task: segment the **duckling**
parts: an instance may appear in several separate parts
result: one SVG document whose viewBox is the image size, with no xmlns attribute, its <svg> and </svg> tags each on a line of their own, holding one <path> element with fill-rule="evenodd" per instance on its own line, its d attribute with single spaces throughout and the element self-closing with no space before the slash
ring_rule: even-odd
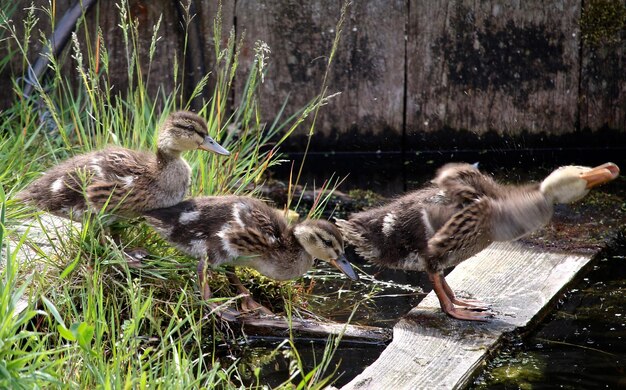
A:
<svg viewBox="0 0 626 390">
<path fill-rule="evenodd" d="M 134 217 L 147 210 L 175 205 L 183 199 L 189 187 L 191 170 L 187 162 L 180 156 L 183 152 L 198 149 L 209 151 L 222 155 L 229 155 L 229 152 L 217 143 L 209 136 L 205 120 L 197 114 L 187 111 L 178 111 L 169 115 L 160 128 L 156 154 L 114 147 L 79 155 L 69 159 L 52 168 L 17 194 L 17 198 L 38 208 L 59 216 L 78 220 L 87 208 L 97 211 L 106 206 L 115 216 Z"/>
<path fill-rule="evenodd" d="M 340 232 L 332 223 L 322 220 L 307 220 L 289 225 L 283 212 L 272 208 L 263 201 L 247 196 L 226 196 L 198 197 L 189 199 L 171 207 L 144 212 L 146 222 L 164 238 L 185 253 L 200 260 L 197 269 L 201 294 L 205 300 L 213 296 L 206 280 L 211 274 L 211 269 L 223 265 L 249 267 L 270 278 L 277 280 L 288 280 L 300 276 L 312 267 L 315 258 L 328 262 L 353 280 L 359 279 L 344 255 L 344 243 Z M 273 314 L 270 310 L 255 302 L 235 274 L 228 271 L 228 279 L 244 297 L 241 306 L 244 311 L 259 310 L 266 314 Z M 217 305 L 210 306 L 219 313 Z M 227 311 L 226 319 L 234 313 Z"/>
<path fill-rule="evenodd" d="M 584 197 L 591 188 L 614 179 L 619 175 L 619 169 L 615 164 L 609 163 L 593 168 L 574 166 L 561 167 L 553 172 L 540 183 L 521 185 L 502 185 L 480 172 L 475 165 L 454 163 L 446 165 L 439 169 L 431 185 L 400 197 L 383 206 L 351 215 L 348 220 L 337 220 L 336 223 L 348 243 L 353 245 L 357 253 L 369 261 L 386 267 L 427 272 L 443 311 L 455 319 L 486 321 L 492 314 L 487 311 L 486 305 L 478 301 L 457 298 L 445 279 L 443 271 L 458 264 L 481 251 L 495 241 L 506 241 L 518 239 L 546 225 L 552 217 L 554 204 L 574 202 Z"/>
</svg>

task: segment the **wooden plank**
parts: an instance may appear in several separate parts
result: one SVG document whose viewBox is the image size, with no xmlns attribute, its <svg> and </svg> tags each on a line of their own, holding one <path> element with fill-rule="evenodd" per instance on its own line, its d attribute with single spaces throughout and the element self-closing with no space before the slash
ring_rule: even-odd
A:
<svg viewBox="0 0 626 390">
<path fill-rule="evenodd" d="M 436 297 L 432 291 L 423 301 L 396 324 L 393 333 L 393 341 L 373 364 L 342 389 L 372 389 L 461 388 L 468 384 L 474 372 L 501 341 L 504 335 L 527 325 L 542 314 L 544 310 L 591 259 L 591 254 L 578 255 L 542 251 L 530 248 L 523 244 L 515 242 L 494 244 L 479 254 L 458 266 L 446 278 L 456 292 L 468 291 L 478 299 L 490 302 L 496 317 L 487 323 L 468 322 L 451 319 L 441 312 Z"/>
<path fill-rule="evenodd" d="M 184 70 L 182 66 L 182 49 L 183 43 L 181 22 L 174 2 L 162 0 L 157 1 L 129 0 L 130 17 L 137 23 L 139 45 L 137 49 L 141 66 L 142 78 L 146 82 L 150 100 L 155 100 L 160 97 L 162 93 L 168 94 L 174 89 L 174 69 L 179 66 L 179 81 Z M 109 66 L 109 73 L 110 83 L 114 88 L 113 92 L 125 94 L 129 82 L 128 73 L 128 64 L 122 30 L 119 26 L 121 22 L 119 9 L 110 3 L 99 1 L 97 5 L 98 9 L 91 12 L 87 19 L 87 26 L 91 40 L 91 45 L 95 45 L 96 35 L 95 26 L 100 26 L 111 62 Z M 157 34 L 159 38 L 152 62 L 149 61 L 150 42 L 153 35 L 153 29 L 161 16 L 162 20 Z M 85 33 L 83 28 L 76 34 L 82 39 Z M 70 61 L 65 67 L 75 67 L 74 63 Z M 137 74 L 133 83 L 137 83 Z M 65 70 L 73 72 L 70 68 Z"/>
<path fill-rule="evenodd" d="M 391 341 L 391 329 L 368 326 L 354 325 L 319 320 L 292 318 L 289 323 L 286 318 L 277 316 L 273 317 L 244 317 L 236 319 L 242 326 L 246 334 L 280 336 L 287 336 L 292 332 L 298 336 L 320 337 L 326 339 L 330 335 L 337 336 L 341 335 L 343 340 L 385 343 Z"/>
<path fill-rule="evenodd" d="M 619 2 L 585 1 L 581 18 L 582 50 L 581 88 L 579 101 L 580 109 L 580 128 L 595 130 L 605 128 L 622 130 L 626 129 L 626 74 L 624 70 L 626 66 L 626 37 L 623 32 L 626 21 L 626 1 Z M 608 140 L 603 138 L 604 145 L 609 145 Z"/>
<path fill-rule="evenodd" d="M 209 81 L 203 95 L 203 100 L 208 101 L 213 95 L 217 81 L 217 70 L 223 66 L 218 63 L 217 56 L 215 50 L 214 22 L 218 12 L 218 0 L 212 0 L 210 1 L 195 1 L 196 11 L 195 21 L 198 25 L 199 40 L 201 47 L 201 53 L 195 53 L 191 55 L 201 55 L 201 60 L 203 64 L 202 72 L 210 73 Z M 221 50 L 227 47 L 230 32 L 235 29 L 234 20 L 235 1 L 222 1 L 221 16 L 221 31 L 219 37 L 219 46 Z M 228 110 L 232 108 L 234 96 L 234 92 L 226 98 L 230 100 Z M 232 112 L 226 112 L 223 117 L 227 117 Z"/>
<path fill-rule="evenodd" d="M 312 149 L 355 150 L 400 149 L 402 137 L 405 38 L 404 31 L 407 15 L 406 1 L 375 0 L 366 2 L 352 2 L 328 80 L 328 93 L 342 92 L 320 111 L 312 144 Z M 236 101 L 240 101 L 246 74 L 254 59 L 254 44 L 258 39 L 266 42 L 271 50 L 268 71 L 260 98 L 264 121 L 271 121 L 289 95 L 286 113 L 291 114 L 303 106 L 321 92 L 323 78 L 335 33 L 336 24 L 339 18 L 342 1 L 331 2 L 318 0 L 306 2 L 275 0 L 251 0 L 237 2 L 236 15 L 238 31 L 246 31 L 246 38 L 241 53 L 242 68 L 246 73 L 239 73 Z M 295 138 L 288 140 L 292 149 L 303 149 L 308 127 L 303 125 Z"/>
<path fill-rule="evenodd" d="M 175 2 L 164 0 L 155 1 L 129 0 L 128 4 L 130 17 L 138 26 L 138 40 L 141 44 L 137 47 L 143 80 L 147 83 L 147 88 L 151 99 L 159 98 L 161 93 L 170 93 L 174 87 L 174 69 L 182 63 L 183 32 Z M 89 50 L 95 53 L 97 44 L 97 28 L 101 28 L 109 58 L 109 70 L 107 78 L 114 92 L 125 93 L 128 87 L 128 64 L 122 30 L 119 26 L 121 22 L 119 9 L 111 3 L 99 1 L 92 8 L 76 33 L 83 57 L 84 67 L 88 66 Z M 18 37 L 22 37 L 24 30 L 22 20 L 26 13 L 25 9 L 34 3 L 35 15 L 39 20 L 34 30 L 28 48 L 28 60 L 33 64 L 41 54 L 42 46 L 39 39 L 49 39 L 52 33 L 50 18 L 44 10 L 50 7 L 48 0 L 19 0 L 17 6 L 18 11 L 13 17 Z M 70 56 L 74 53 L 71 40 L 58 60 L 62 65 L 62 73 L 77 86 L 80 79 L 76 69 L 78 63 Z M 19 78 L 25 71 L 24 60 L 20 55 L 16 55 L 8 68 L 3 71 L 4 75 L 9 74 Z M 53 7 L 55 22 L 59 21 L 70 6 L 76 2 L 67 0 L 55 1 Z M 153 27 L 157 24 L 159 17 L 163 18 L 157 34 L 159 38 L 152 62 L 149 61 L 150 42 L 153 35 Z M 0 77 L 0 86 L 7 90 L 11 90 L 10 77 Z M 8 104 L 13 97 L 8 94 L 0 99 L 0 104 Z M 0 47 L 0 54 L 6 54 L 4 47 Z M 180 80 L 184 73 L 181 69 L 178 76 Z M 9 45 L 16 49 L 15 44 L 9 40 Z M 38 30 L 43 31 L 43 37 L 39 35 Z M 135 83 L 138 81 L 135 73 Z"/>
<path fill-rule="evenodd" d="M 438 0 L 433 2 L 412 2 L 410 9 L 407 51 L 407 136 L 415 138 L 410 146 L 419 148 L 420 133 L 438 131 L 444 128 L 463 129 L 480 135 L 490 130 L 509 135 L 518 135 L 524 130 L 532 133 L 547 132 L 555 136 L 576 130 L 579 71 L 579 46 L 578 21 L 581 3 L 577 0 L 545 3 L 541 2 L 458 1 Z"/>
<path fill-rule="evenodd" d="M 15 28 L 15 34 L 20 41 L 20 45 L 27 51 L 27 60 L 34 64 L 42 48 L 41 36 L 48 38 L 53 34 L 49 16 L 42 10 L 49 7 L 49 0 L 17 0 L 14 8 L 8 8 L 12 13 L 7 15 L 11 21 L 11 28 Z M 0 108 L 10 107 L 12 103 L 16 101 L 16 97 L 13 92 L 13 79 L 24 75 L 26 62 L 13 36 L 6 30 L 1 30 L 0 37 L 4 39 L 0 47 L 0 58 L 6 58 L 12 53 L 11 60 L 0 74 L 0 90 L 4 91 L 0 96 Z M 53 12 L 57 21 L 61 19 L 65 11 L 71 4 L 72 0 L 57 0 Z M 32 4 L 32 13 L 37 20 L 36 27 L 31 32 L 30 39 L 26 40 L 25 35 L 26 26 L 22 21 L 26 20 Z M 3 5 L 2 10 L 7 6 Z"/>
<path fill-rule="evenodd" d="M 17 256 L 19 260 L 20 264 L 28 264 L 28 268 L 32 267 L 39 271 L 43 269 L 43 265 L 38 261 L 43 253 L 52 253 L 56 251 L 55 247 L 63 247 L 58 242 L 65 237 L 70 235 L 72 230 L 81 228 L 81 224 L 64 218 L 56 217 L 50 214 L 44 213 L 40 213 L 36 219 L 24 220 L 18 225 L 14 227 L 10 234 L 7 238 L 12 248 L 16 247 L 19 240 L 24 234 L 28 234 L 28 238 L 20 248 Z"/>
</svg>

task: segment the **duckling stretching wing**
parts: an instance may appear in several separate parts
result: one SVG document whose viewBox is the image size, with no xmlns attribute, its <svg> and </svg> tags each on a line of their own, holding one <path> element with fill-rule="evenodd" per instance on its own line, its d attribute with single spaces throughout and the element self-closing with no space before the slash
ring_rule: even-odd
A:
<svg viewBox="0 0 626 390">
<path fill-rule="evenodd" d="M 489 177 L 479 172 L 475 166 L 467 164 L 448 164 L 440 169 L 431 186 L 405 195 L 384 206 L 351 215 L 348 220 L 338 220 L 337 224 L 347 241 L 355 247 L 357 253 L 375 263 L 392 268 L 426 271 L 429 275 L 443 311 L 455 318 L 469 320 L 485 320 L 488 313 L 476 312 L 486 309 L 480 302 L 457 298 L 445 280 L 442 272 L 447 268 L 452 267 L 481 251 L 494 241 L 507 241 L 517 239 L 538 229 L 548 223 L 552 216 L 554 204 L 573 202 L 585 196 L 591 188 L 616 178 L 619 172 L 618 166 L 609 163 L 595 168 L 577 167 L 570 166 L 557 169 L 541 183 L 517 186 L 499 184 Z"/>
<path fill-rule="evenodd" d="M 185 111 L 179 111 L 170 115 L 160 129 L 156 155 L 149 153 L 131 150 L 119 147 L 112 147 L 73 157 L 52 168 L 18 194 L 18 198 L 39 208 L 60 216 L 78 219 L 88 206 L 98 211 L 106 206 L 116 215 L 135 216 L 148 209 L 171 206 L 181 201 L 185 195 L 190 183 L 190 167 L 180 155 L 184 151 L 202 149 L 225 155 L 230 154 L 208 136 L 206 122 L 198 115 Z"/>
<path fill-rule="evenodd" d="M 358 278 L 344 256 L 343 240 L 341 234 L 335 226 L 329 222 L 320 220 L 308 220 L 289 226 L 283 214 L 257 199 L 240 196 L 195 197 L 168 208 L 158 209 L 145 212 L 146 221 L 165 239 L 187 254 L 199 259 L 198 271 L 200 288 L 206 300 L 212 295 L 205 281 L 208 268 L 222 265 L 243 266 L 255 269 L 262 274 L 276 280 L 286 280 L 301 276 L 313 265 L 314 258 L 329 262 L 353 279 Z M 249 292 L 243 289 L 241 284 L 232 273 L 229 278 L 242 294 L 248 295 L 244 300 L 243 307 L 269 311 L 249 298 Z"/>
</svg>

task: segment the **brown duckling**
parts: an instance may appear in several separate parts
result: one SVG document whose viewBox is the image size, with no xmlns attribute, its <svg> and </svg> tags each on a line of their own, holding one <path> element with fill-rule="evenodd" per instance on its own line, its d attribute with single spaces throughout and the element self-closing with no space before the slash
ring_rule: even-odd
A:
<svg viewBox="0 0 626 390">
<path fill-rule="evenodd" d="M 204 300 L 213 296 L 205 278 L 210 274 L 210 268 L 224 265 L 249 267 L 270 278 L 277 280 L 287 280 L 301 276 L 312 267 L 315 258 L 328 262 L 354 280 L 359 279 L 344 255 L 344 243 L 340 232 L 332 223 L 322 220 L 306 220 L 289 226 L 283 212 L 270 207 L 264 202 L 255 198 L 240 196 L 193 197 L 172 207 L 148 211 L 144 214 L 146 220 L 162 237 L 185 253 L 200 260 L 198 266 L 199 286 Z M 245 311 L 260 310 L 268 314 L 272 312 L 251 299 L 249 292 L 232 272 L 228 272 L 229 280 L 244 297 L 241 308 Z M 215 309 L 218 305 L 210 305 Z"/>
<path fill-rule="evenodd" d="M 466 320 L 486 320 L 491 314 L 483 311 L 488 309 L 479 301 L 458 299 L 445 280 L 443 271 L 458 264 L 481 251 L 493 242 L 515 240 L 540 228 L 548 223 L 552 217 L 554 204 L 574 202 L 584 197 L 591 188 L 614 179 L 619 173 L 619 168 L 610 162 L 595 168 L 568 166 L 557 169 L 540 183 L 524 185 L 502 185 L 478 170 L 477 166 L 468 164 L 448 164 L 440 168 L 431 186 L 407 194 L 383 206 L 351 215 L 348 220 L 337 220 L 337 225 L 348 243 L 354 245 L 357 253 L 372 262 L 386 267 L 427 272 L 443 311 L 454 318 Z"/>
<path fill-rule="evenodd" d="M 223 155 L 229 155 L 228 151 L 213 140 L 208 134 L 207 124 L 203 118 L 196 114 L 188 111 L 180 111 L 170 114 L 160 128 L 156 154 L 117 147 L 112 147 L 76 156 L 56 165 L 17 194 L 18 199 L 58 216 L 80 220 L 83 212 L 89 207 L 97 211 L 105 207 L 117 216 L 130 217 L 138 216 L 144 211 L 157 208 L 168 207 L 181 202 L 189 188 L 191 171 L 187 162 L 180 156 L 182 152 L 200 149 Z"/>
</svg>

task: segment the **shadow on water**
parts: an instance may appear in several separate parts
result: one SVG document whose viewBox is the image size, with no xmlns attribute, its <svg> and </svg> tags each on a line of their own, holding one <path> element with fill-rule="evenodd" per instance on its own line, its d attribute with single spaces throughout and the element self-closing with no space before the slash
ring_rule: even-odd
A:
<svg viewBox="0 0 626 390">
<path fill-rule="evenodd" d="M 626 387 L 625 359 L 626 314 L 623 297 L 626 290 L 626 268 L 621 265 L 626 257 L 626 239 L 622 239 L 616 249 L 599 262 L 592 273 L 571 290 L 560 310 L 527 341 L 499 355 L 490 366 L 490 370 L 479 378 L 474 386 L 478 388 L 524 388 L 529 383 L 533 388 L 552 387 L 556 382 L 570 388 L 586 387 L 600 383 Z M 558 166 L 569 164 L 595 166 L 611 160 L 622 167 L 626 166 L 626 154 L 623 150 L 599 151 L 582 150 L 552 150 L 539 153 L 526 151 L 501 153 L 451 152 L 418 153 L 407 156 L 399 153 L 357 154 L 311 154 L 307 158 L 301 183 L 314 183 L 318 186 L 332 175 L 346 178 L 338 190 L 346 192 L 356 189 L 367 189 L 388 198 L 427 184 L 439 166 L 452 161 L 479 162 L 481 169 L 500 180 L 515 183 L 541 179 Z M 309 302 L 309 308 L 313 313 L 338 321 L 346 321 L 352 316 L 351 323 L 391 328 L 406 313 L 420 301 L 431 288 L 424 273 L 380 269 L 365 263 L 348 249 L 348 259 L 368 275 L 359 282 L 349 282 L 324 268 L 310 273 L 307 277 L 314 286 Z M 282 339 L 250 338 L 238 356 L 242 365 L 250 372 L 257 366 L 260 370 L 261 383 L 274 387 L 289 378 L 289 348 L 281 344 Z M 342 342 L 331 363 L 331 370 L 337 365 L 335 386 L 339 387 L 347 383 L 375 360 L 384 349 L 385 345 Z M 299 339 L 296 346 L 306 369 L 312 369 L 323 355 L 325 340 Z M 625 179 L 620 177 L 615 183 L 600 189 L 622 196 L 626 195 Z M 288 180 L 290 163 L 272 171 L 275 179 Z M 292 155 L 296 168 L 301 156 Z M 357 311 L 351 311 L 359 301 Z"/>
</svg>

